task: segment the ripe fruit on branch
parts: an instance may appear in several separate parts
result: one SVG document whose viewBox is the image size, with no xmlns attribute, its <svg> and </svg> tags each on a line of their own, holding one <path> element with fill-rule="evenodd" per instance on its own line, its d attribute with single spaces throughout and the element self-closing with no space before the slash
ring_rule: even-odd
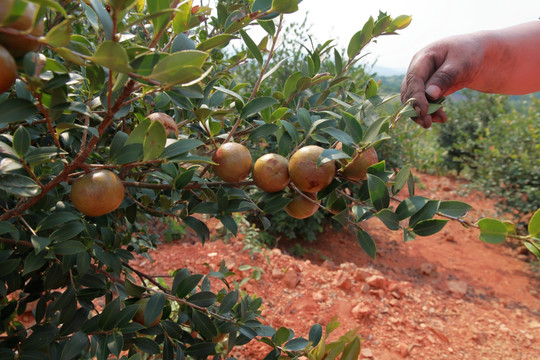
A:
<svg viewBox="0 0 540 360">
<path fill-rule="evenodd" d="M 288 171 L 288 160 L 281 155 L 273 153 L 269 153 L 262 156 L 255 162 L 252 175 L 255 183 L 263 191 L 271 193 L 280 191 L 286 188 L 290 181 Z"/>
<path fill-rule="evenodd" d="M 10 89 L 15 82 L 17 73 L 15 61 L 7 49 L 0 45 L 0 95 Z"/>
<path fill-rule="evenodd" d="M 124 196 L 124 187 L 120 179 L 114 172 L 107 170 L 96 170 L 85 175 L 79 178 L 72 184 L 71 191 L 71 199 L 75 207 L 81 212 L 89 216 L 97 217 L 113 211 L 119 207 L 123 200 Z"/>
<path fill-rule="evenodd" d="M 227 182 L 239 182 L 247 178 L 251 171 L 252 163 L 252 158 L 248 149 L 241 144 L 229 142 L 220 146 L 213 155 L 212 160 L 218 165 L 213 165 L 214 171 L 219 178 Z"/>
<path fill-rule="evenodd" d="M 133 321 L 145 326 L 145 320 L 144 316 L 145 312 L 149 299 L 150 298 L 144 298 L 140 300 L 135 303 L 139 305 L 139 307 L 133 318 Z M 152 327 L 156 325 L 160 322 L 163 312 L 161 312 L 157 318 L 150 324 L 149 323 L 148 327 Z"/>
<path fill-rule="evenodd" d="M 13 22 L 8 24 L 4 24 L 4 26 L 38 37 L 42 36 L 44 32 L 44 24 L 43 20 L 40 20 L 37 25 L 33 28 L 35 18 L 37 11 L 37 6 L 33 3 L 27 3 L 26 7 L 22 15 L 20 16 Z M 40 45 L 38 41 L 33 40 L 12 34 L 0 33 L 0 44 L 4 45 L 14 57 L 21 57 L 29 51 L 36 51 Z M 9 4 L 4 7 L 11 9 Z"/>
<path fill-rule="evenodd" d="M 317 192 L 327 187 L 332 181 L 335 175 L 335 161 L 333 160 L 317 166 L 317 162 L 319 157 L 324 150 L 323 148 L 315 145 L 310 145 L 301 148 L 291 156 L 289 163 L 289 175 L 292 182 L 303 192 Z"/>
<path fill-rule="evenodd" d="M 159 121 L 164 127 L 168 137 L 170 133 L 174 133 L 176 138 L 178 138 L 178 126 L 172 117 L 164 113 L 160 112 L 155 112 L 157 113 L 151 113 L 151 114 L 147 116 L 151 121 Z"/>
<path fill-rule="evenodd" d="M 296 194 L 292 201 L 285 207 L 285 210 L 289 216 L 299 219 L 303 219 L 311 216 L 317 211 L 319 207 L 316 201 L 316 193 L 304 193 L 306 196 L 315 201 L 311 201 L 300 195 Z"/>
<path fill-rule="evenodd" d="M 343 176 L 347 179 L 356 181 L 361 180 L 365 180 L 367 177 L 367 168 L 377 163 L 378 161 L 378 157 L 376 151 L 373 147 L 371 147 L 359 153 L 356 151 L 352 161 L 343 168 L 342 172 Z"/>
</svg>

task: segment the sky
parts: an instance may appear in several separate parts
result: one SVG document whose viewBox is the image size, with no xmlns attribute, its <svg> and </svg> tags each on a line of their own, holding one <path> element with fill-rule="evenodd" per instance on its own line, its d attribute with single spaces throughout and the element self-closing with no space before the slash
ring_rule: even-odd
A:
<svg viewBox="0 0 540 360">
<path fill-rule="evenodd" d="M 309 33 L 320 43 L 330 39 L 336 39 L 339 48 L 346 49 L 350 39 L 357 31 L 361 30 L 364 23 L 372 16 L 376 19 L 380 10 L 395 18 L 400 15 L 412 15 L 412 22 L 408 27 L 400 31 L 398 35 L 379 37 L 376 44 L 370 44 L 367 48 L 369 54 L 366 58 L 366 63 L 399 70 L 404 72 L 414 54 L 424 46 L 442 37 L 482 30 L 497 29 L 529 21 L 540 21 L 540 0 L 345 0 L 303 0 L 299 5 L 299 11 L 284 17 L 289 21 L 302 22 L 307 15 L 307 26 L 312 25 Z"/>
</svg>

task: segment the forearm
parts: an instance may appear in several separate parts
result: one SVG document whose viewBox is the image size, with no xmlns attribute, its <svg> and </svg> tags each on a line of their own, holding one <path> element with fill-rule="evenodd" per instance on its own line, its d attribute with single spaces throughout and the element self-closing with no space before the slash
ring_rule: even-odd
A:
<svg viewBox="0 0 540 360">
<path fill-rule="evenodd" d="M 485 45 L 482 67 L 478 73 L 467 87 L 478 91 L 505 94 L 517 95 L 540 91 L 540 21 L 535 21 L 500 30 L 479 32 L 473 35 L 483 38 L 481 42 Z"/>
</svg>

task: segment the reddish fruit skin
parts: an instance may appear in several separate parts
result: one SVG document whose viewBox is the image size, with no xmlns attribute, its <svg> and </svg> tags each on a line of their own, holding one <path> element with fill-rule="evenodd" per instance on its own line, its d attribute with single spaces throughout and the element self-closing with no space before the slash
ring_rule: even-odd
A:
<svg viewBox="0 0 540 360">
<path fill-rule="evenodd" d="M 119 207 L 123 200 L 124 196 L 124 187 L 121 181 L 116 174 L 108 170 L 96 170 L 85 175 L 78 179 L 72 184 L 71 191 L 71 199 L 75 207 L 81 212 L 89 216 L 94 217 L 103 215 L 113 211 Z"/>
<path fill-rule="evenodd" d="M 356 181 L 361 180 L 365 180 L 367 177 L 367 168 L 372 165 L 378 163 L 378 158 L 375 148 L 371 147 L 354 157 L 352 161 L 344 168 L 342 173 L 345 178 Z"/>
<path fill-rule="evenodd" d="M 252 166 L 252 158 L 248 149 L 244 146 L 238 143 L 229 142 L 220 146 L 213 155 L 212 160 L 218 165 L 213 165 L 213 170 L 218 177 L 224 181 L 229 182 L 240 182 L 249 176 Z"/>
<path fill-rule="evenodd" d="M 36 4 L 28 3 L 23 14 L 13 22 L 5 25 L 7 27 L 18 30 L 23 32 L 27 32 L 31 35 L 38 37 L 42 36 L 44 32 L 44 23 L 42 19 L 34 28 L 32 28 L 37 8 Z M 14 57 L 18 58 L 23 56 L 30 51 L 35 51 L 39 48 L 40 44 L 39 42 L 18 36 L 4 33 L 0 33 L 0 44 L 4 45 Z"/>
<path fill-rule="evenodd" d="M 280 155 L 274 153 L 270 153 L 262 156 L 255 162 L 252 174 L 255 184 L 263 191 L 271 193 L 281 191 L 285 189 L 289 183 L 288 164 L 287 159 Z"/>
<path fill-rule="evenodd" d="M 294 198 L 285 208 L 285 210 L 289 216 L 299 219 L 304 219 L 313 215 L 317 211 L 319 207 L 316 202 L 311 201 L 298 194 L 296 194 Z M 303 193 L 313 200 L 316 200 L 316 193 Z"/>
<path fill-rule="evenodd" d="M 317 192 L 322 190 L 328 186 L 332 181 L 335 175 L 335 161 L 329 161 L 317 167 L 317 162 L 319 157 L 324 150 L 323 148 L 315 145 L 310 145 L 301 148 L 291 156 L 289 163 L 289 176 L 294 185 L 303 192 Z"/>
<path fill-rule="evenodd" d="M 17 73 L 16 69 L 16 65 L 15 61 L 7 49 L 0 45 L 0 94 L 5 92 L 9 90 L 15 82 Z"/>
<path fill-rule="evenodd" d="M 151 121 L 159 121 L 164 127 L 168 136 L 170 133 L 174 133 L 176 138 L 178 138 L 178 127 L 176 123 L 172 117 L 164 113 L 158 112 L 151 114 L 147 116 Z"/>
</svg>

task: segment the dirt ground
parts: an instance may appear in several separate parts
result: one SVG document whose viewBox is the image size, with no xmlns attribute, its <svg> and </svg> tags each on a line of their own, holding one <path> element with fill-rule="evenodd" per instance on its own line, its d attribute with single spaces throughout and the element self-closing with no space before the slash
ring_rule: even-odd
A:
<svg viewBox="0 0 540 360">
<path fill-rule="evenodd" d="M 134 264 L 142 270 L 158 275 L 176 268 L 187 267 L 193 272 L 207 273 L 210 267 L 217 269 L 222 258 L 240 279 L 250 277 L 252 270 L 240 271 L 239 266 L 249 265 L 261 268 L 264 272 L 259 280 L 250 280 L 242 288 L 250 294 L 256 294 L 264 299 L 263 321 L 275 327 L 285 326 L 293 329 L 297 335 L 307 337 L 309 329 L 315 323 L 326 324 L 336 316 L 341 323 L 336 336 L 358 327 L 363 338 L 361 359 L 500 359 L 540 359 L 540 308 L 538 267 L 524 260 L 531 259 L 517 246 L 485 244 L 478 239 L 478 232 L 451 221 L 439 234 L 404 243 L 401 232 L 390 232 L 376 218 L 365 222 L 365 228 L 375 240 L 378 250 L 376 259 L 372 260 L 362 251 L 353 232 L 328 229 L 313 243 L 299 242 L 307 252 L 300 258 L 291 256 L 289 250 L 294 242 L 280 241 L 278 248 L 252 253 L 246 250 L 240 238 L 207 242 L 203 247 L 195 236 L 163 245 L 152 254 L 154 263 L 139 258 Z M 417 194 L 436 197 L 445 200 L 462 200 L 472 205 L 474 209 L 467 217 L 472 221 L 494 213 L 494 202 L 474 192 L 462 197 L 456 179 L 420 174 L 423 191 L 418 189 Z M 239 359 L 262 359 L 271 349 L 266 345 L 253 340 L 248 346 L 235 350 L 233 355 Z"/>
</svg>

